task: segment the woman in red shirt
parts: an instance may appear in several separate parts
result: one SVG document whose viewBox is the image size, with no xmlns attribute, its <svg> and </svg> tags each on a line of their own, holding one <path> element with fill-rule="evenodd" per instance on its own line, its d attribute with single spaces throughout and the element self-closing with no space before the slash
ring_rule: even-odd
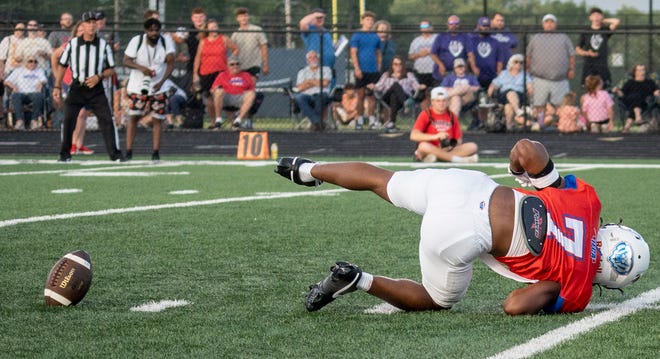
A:
<svg viewBox="0 0 660 359">
<path fill-rule="evenodd" d="M 218 22 L 213 19 L 209 19 L 204 27 L 205 32 L 200 32 L 201 39 L 198 46 L 193 65 L 193 85 L 195 92 L 201 92 L 207 99 L 207 106 L 208 112 L 211 118 L 215 118 L 213 107 L 213 98 L 209 96 L 211 85 L 219 73 L 227 70 L 227 50 L 229 49 L 234 56 L 238 55 L 239 51 L 238 47 L 228 36 L 220 34 Z"/>
<path fill-rule="evenodd" d="M 431 92 L 431 105 L 428 110 L 421 112 L 414 125 L 410 135 L 410 139 L 419 144 L 415 153 L 415 159 L 426 162 L 434 162 L 439 161 L 465 163 L 474 163 L 478 162 L 477 145 L 472 142 L 463 143 L 462 138 L 462 134 L 457 116 L 448 109 L 448 97 L 447 90 L 442 87 L 436 87 Z"/>
</svg>

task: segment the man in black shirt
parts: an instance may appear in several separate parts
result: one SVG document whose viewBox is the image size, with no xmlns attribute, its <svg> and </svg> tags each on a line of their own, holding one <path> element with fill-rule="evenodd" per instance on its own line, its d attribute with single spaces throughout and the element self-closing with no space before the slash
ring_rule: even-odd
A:
<svg viewBox="0 0 660 359">
<path fill-rule="evenodd" d="M 61 84 L 66 67 L 70 66 L 72 73 L 72 81 L 70 91 L 64 103 L 64 118 L 62 128 L 62 142 L 58 162 L 71 162 L 71 153 L 72 137 L 78 114 L 83 106 L 88 106 L 98 118 L 99 127 L 102 131 L 107 151 L 112 161 L 125 161 L 119 148 L 119 142 L 111 111 L 102 82 L 107 77 L 114 75 L 114 61 L 112 49 L 108 43 L 97 36 L 96 19 L 96 12 L 89 11 L 82 14 L 83 36 L 72 38 L 68 43 L 58 62 L 58 66 L 54 69 L 55 81 L 53 89 L 53 99 L 58 103 L 62 101 Z"/>
<path fill-rule="evenodd" d="M 613 31 L 619 26 L 620 22 L 619 18 L 605 18 L 601 9 L 595 7 L 590 10 L 589 20 L 591 24 L 587 32 L 581 34 L 576 49 L 576 55 L 584 57 L 584 62 L 581 81 L 582 86 L 587 75 L 599 75 L 603 81 L 603 88 L 606 89 L 610 87 L 611 83 L 611 76 L 607 62 L 609 53 L 608 42 L 609 38 L 613 35 Z"/>
</svg>

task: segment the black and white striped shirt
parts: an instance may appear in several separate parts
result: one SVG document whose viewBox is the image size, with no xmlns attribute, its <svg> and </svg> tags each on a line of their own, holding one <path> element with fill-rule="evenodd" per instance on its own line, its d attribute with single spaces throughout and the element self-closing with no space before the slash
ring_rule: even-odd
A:
<svg viewBox="0 0 660 359">
<path fill-rule="evenodd" d="M 114 68 L 115 64 L 112 49 L 108 43 L 103 39 L 96 36 L 92 42 L 86 42 L 82 37 L 71 38 L 59 60 L 59 64 L 65 67 L 70 66 L 71 68 L 73 79 L 82 83 L 88 78 L 101 73 L 105 69 L 110 68 Z"/>
</svg>

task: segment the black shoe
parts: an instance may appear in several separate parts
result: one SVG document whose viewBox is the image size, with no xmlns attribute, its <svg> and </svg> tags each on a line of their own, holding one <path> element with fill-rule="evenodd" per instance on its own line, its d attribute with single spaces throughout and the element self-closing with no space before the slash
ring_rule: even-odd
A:
<svg viewBox="0 0 660 359">
<path fill-rule="evenodd" d="M 239 121 L 234 121 L 232 124 L 232 129 L 236 131 L 241 129 L 241 122 Z"/>
<path fill-rule="evenodd" d="M 128 161 L 132 160 L 132 150 L 127 150 L 126 153 L 125 160 Z"/>
<path fill-rule="evenodd" d="M 159 152 L 158 151 L 154 151 L 152 155 L 152 161 L 157 162 L 161 161 L 160 160 Z"/>
<path fill-rule="evenodd" d="M 296 157 L 283 157 L 278 160 L 277 166 L 275 172 L 299 185 L 303 185 L 311 187 L 318 186 L 324 182 L 316 180 L 305 182 L 302 181 L 299 176 L 299 168 L 301 164 L 306 163 L 315 163 L 312 161 L 304 158 Z"/>
<path fill-rule="evenodd" d="M 384 132 L 388 134 L 395 133 L 399 132 L 399 129 L 397 127 L 393 126 L 391 127 L 386 127 Z"/>
<path fill-rule="evenodd" d="M 346 262 L 338 261 L 335 265 L 330 268 L 331 273 L 326 278 L 319 282 L 310 286 L 310 291 L 306 297 L 305 306 L 308 311 L 317 311 L 334 300 L 340 295 L 346 294 L 357 290 L 357 284 L 362 275 L 362 270 L 357 266 Z"/>
<path fill-rule="evenodd" d="M 208 129 L 221 129 L 223 122 L 216 121 L 208 126 Z"/>
<path fill-rule="evenodd" d="M 64 157 L 60 156 L 57 161 L 57 162 L 62 163 L 70 163 L 72 161 L 71 157 Z"/>
<path fill-rule="evenodd" d="M 116 162 L 126 162 L 130 160 L 128 157 L 127 158 L 128 154 L 131 151 L 127 151 L 127 155 L 126 157 L 120 152 L 122 151 L 119 151 L 112 156 L 111 157 L 111 161 Z"/>
</svg>

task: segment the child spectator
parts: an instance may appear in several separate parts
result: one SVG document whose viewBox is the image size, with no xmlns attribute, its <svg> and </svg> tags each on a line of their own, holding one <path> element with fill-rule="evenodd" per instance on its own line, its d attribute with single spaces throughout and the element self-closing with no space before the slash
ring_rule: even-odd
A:
<svg viewBox="0 0 660 359">
<path fill-rule="evenodd" d="M 607 132 L 613 130 L 613 101 L 607 92 L 602 89 L 603 83 L 599 75 L 588 75 L 585 80 L 585 89 L 587 92 L 581 97 L 581 106 L 582 112 L 586 119 L 591 132 Z"/>
<path fill-rule="evenodd" d="M 577 96 L 575 92 L 572 91 L 564 95 L 561 106 L 557 109 L 558 123 L 557 127 L 560 133 L 571 133 L 584 131 L 586 128 L 583 117 L 581 115 L 580 110 L 575 104 Z"/>
<path fill-rule="evenodd" d="M 342 95 L 341 103 L 335 106 L 333 112 L 333 116 L 335 120 L 340 122 L 345 125 L 346 125 L 357 119 L 358 114 L 357 107 L 358 103 L 358 99 L 357 90 L 355 84 L 351 83 L 347 83 L 344 87 Z"/>
</svg>

